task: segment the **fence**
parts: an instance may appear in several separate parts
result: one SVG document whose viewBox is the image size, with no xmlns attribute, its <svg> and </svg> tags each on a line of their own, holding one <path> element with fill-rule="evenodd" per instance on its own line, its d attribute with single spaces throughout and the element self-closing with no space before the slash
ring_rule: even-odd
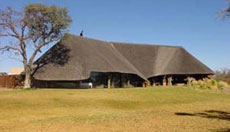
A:
<svg viewBox="0 0 230 132">
<path fill-rule="evenodd" d="M 22 85 L 22 77 L 19 75 L 1 75 L 0 78 L 0 88 L 20 88 Z"/>
</svg>

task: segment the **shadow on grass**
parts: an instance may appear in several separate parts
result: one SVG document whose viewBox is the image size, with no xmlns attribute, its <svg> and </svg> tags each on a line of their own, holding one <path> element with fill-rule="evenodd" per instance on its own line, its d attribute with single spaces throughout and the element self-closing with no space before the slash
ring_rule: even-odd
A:
<svg viewBox="0 0 230 132">
<path fill-rule="evenodd" d="M 73 90 L 84 89 L 82 90 L 93 89 L 91 88 L 87 88 L 73 87 L 65 87 L 61 86 L 63 87 L 47 87 L 33 88 L 36 89 L 40 89 L 53 90 Z"/>
<path fill-rule="evenodd" d="M 230 121 L 230 112 L 221 111 L 217 110 L 208 110 L 203 112 L 197 113 L 189 113 L 181 112 L 175 113 L 175 115 L 182 116 L 196 116 L 204 118 L 215 119 Z M 216 132 L 230 132 L 230 128 L 222 128 L 224 129 L 213 130 Z"/>
<path fill-rule="evenodd" d="M 215 110 L 208 110 L 203 112 L 197 113 L 187 113 L 181 112 L 175 113 L 175 115 L 182 116 L 197 116 L 205 118 L 216 119 L 218 119 L 230 121 L 230 112 L 221 111 Z"/>
<path fill-rule="evenodd" d="M 215 132 L 230 132 L 230 128 L 225 128 L 221 129 L 219 129 L 212 131 Z"/>
</svg>

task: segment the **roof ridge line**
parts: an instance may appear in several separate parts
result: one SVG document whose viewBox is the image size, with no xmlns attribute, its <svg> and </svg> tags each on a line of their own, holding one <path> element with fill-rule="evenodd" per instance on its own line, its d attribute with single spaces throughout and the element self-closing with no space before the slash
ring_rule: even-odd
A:
<svg viewBox="0 0 230 132">
<path fill-rule="evenodd" d="M 131 65 L 133 69 L 136 71 L 137 73 L 139 73 L 137 74 L 139 76 L 142 77 L 143 79 L 147 80 L 147 78 L 120 51 L 117 50 L 117 48 L 114 46 L 114 43 L 108 42 L 117 53 L 119 53 L 120 56 L 122 56 L 123 59 L 125 60 L 128 64 Z M 139 75 L 138 74 L 139 74 Z"/>
</svg>

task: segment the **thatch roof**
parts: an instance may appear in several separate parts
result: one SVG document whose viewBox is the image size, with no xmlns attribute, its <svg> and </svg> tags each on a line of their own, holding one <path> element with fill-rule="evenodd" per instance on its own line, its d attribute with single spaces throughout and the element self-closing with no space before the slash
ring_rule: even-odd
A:
<svg viewBox="0 0 230 132">
<path fill-rule="evenodd" d="M 38 80 L 82 80 L 90 78 L 90 72 L 113 72 L 128 73 L 137 75 L 142 78 L 146 80 L 151 77 L 162 75 L 172 75 L 183 74 L 185 75 L 202 74 L 208 75 L 214 72 L 190 54 L 182 47 L 168 46 L 137 44 L 120 43 L 108 42 L 76 36 L 68 35 L 63 38 L 63 40 L 56 44 L 35 62 L 38 66 L 34 74 L 34 78 Z"/>
</svg>

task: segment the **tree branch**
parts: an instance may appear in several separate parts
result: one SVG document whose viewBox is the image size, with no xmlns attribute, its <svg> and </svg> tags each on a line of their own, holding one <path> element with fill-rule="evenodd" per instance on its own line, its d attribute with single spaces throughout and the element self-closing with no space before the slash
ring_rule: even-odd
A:
<svg viewBox="0 0 230 132">
<path fill-rule="evenodd" d="M 37 53 L 40 52 L 42 47 L 50 43 L 48 42 L 43 42 L 39 44 L 35 49 L 35 50 L 31 56 L 29 60 L 29 64 L 31 64 L 32 66 L 35 56 L 36 58 Z"/>
<path fill-rule="evenodd" d="M 12 31 L 16 37 L 16 38 L 21 39 L 21 37 L 17 31 L 16 32 L 15 25 L 11 23 L 10 22 L 9 27 Z"/>
<path fill-rule="evenodd" d="M 19 38 L 15 35 L 8 32 L 7 31 L 4 35 L 4 33 L 0 33 L 0 37 L 13 37 L 18 39 Z"/>
<path fill-rule="evenodd" d="M 27 22 L 23 20 L 22 19 L 21 26 L 21 35 L 23 38 L 23 40 L 27 40 L 29 38 L 25 37 L 25 32 L 27 24 Z"/>
<path fill-rule="evenodd" d="M 19 52 L 21 55 L 22 53 L 22 51 L 18 48 L 10 46 L 5 46 L 1 48 L 0 47 L 0 51 L 4 51 L 2 52 L 7 51 L 13 50 Z"/>
</svg>

